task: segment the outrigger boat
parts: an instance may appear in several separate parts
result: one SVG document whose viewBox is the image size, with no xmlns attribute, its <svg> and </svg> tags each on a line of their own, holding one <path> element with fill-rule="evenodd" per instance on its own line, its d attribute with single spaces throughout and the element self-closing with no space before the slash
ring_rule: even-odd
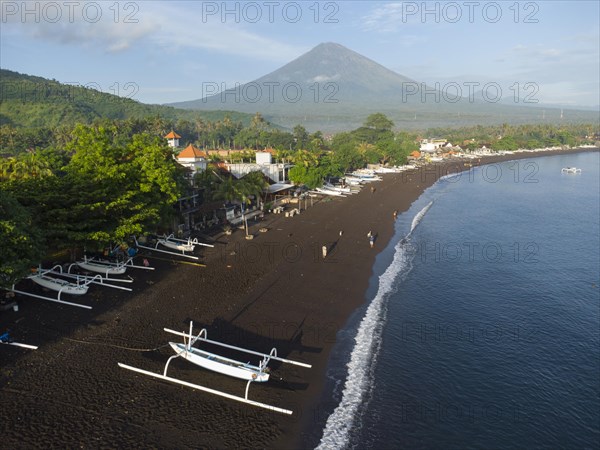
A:
<svg viewBox="0 0 600 450">
<path fill-rule="evenodd" d="M 313 192 L 317 193 L 317 194 L 333 196 L 340 197 L 345 197 L 345 194 L 341 192 L 334 190 L 323 188 L 316 188 Z"/>
<path fill-rule="evenodd" d="M 57 265 L 48 270 L 44 271 L 45 274 L 48 273 L 59 276 L 76 280 L 77 284 L 95 284 L 111 288 L 130 291 L 133 289 L 107 283 L 107 281 L 112 281 L 128 283 L 132 283 L 134 279 L 128 278 L 124 279 L 104 277 L 100 274 L 92 275 L 91 276 L 79 274 L 73 274 L 70 272 L 73 267 L 78 267 L 77 263 L 74 263 L 68 266 L 66 273 L 61 266 Z M 40 267 L 39 271 L 42 271 Z"/>
<path fill-rule="evenodd" d="M 153 251 L 160 252 L 176 256 L 180 256 L 196 260 L 200 259 L 198 257 L 186 254 L 185 252 L 193 252 L 196 245 L 200 245 L 210 247 L 214 247 L 214 245 L 199 242 L 196 238 L 184 240 L 175 238 L 173 234 L 158 238 L 154 247 L 139 244 L 136 238 L 134 236 L 133 238 L 137 247 Z M 178 253 L 160 249 L 157 246 L 162 245 L 170 249 L 179 251 L 182 253 Z"/>
<path fill-rule="evenodd" d="M 87 293 L 89 285 L 89 283 L 73 283 L 62 279 L 51 277 L 45 274 L 48 272 L 52 272 L 52 270 L 39 272 L 35 275 L 27 277 L 37 284 L 45 288 L 60 292 L 72 295 L 83 295 Z"/>
<path fill-rule="evenodd" d="M 179 384 L 233 400 L 264 408 L 285 414 L 292 414 L 292 411 L 247 399 L 249 387 L 252 382 L 266 382 L 269 378 L 269 370 L 267 366 L 271 359 L 308 368 L 312 368 L 309 364 L 278 357 L 274 347 L 269 354 L 262 353 L 207 339 L 207 329 L 203 329 L 194 337 L 193 330 L 193 322 L 190 321 L 189 333 L 180 332 L 166 328 L 163 330 L 169 333 L 184 337 L 184 344 L 169 342 L 176 354 L 170 357 L 167 361 L 162 375 L 120 363 L 117 364 L 123 368 L 146 375 L 167 381 Z M 244 398 L 167 376 L 167 371 L 171 360 L 180 356 L 192 363 L 203 368 L 226 375 L 247 381 Z M 200 341 L 238 351 L 262 357 L 258 365 L 254 365 L 231 359 L 193 347 L 196 341 Z"/>
<path fill-rule="evenodd" d="M 37 269 L 36 273 L 26 278 L 45 288 L 58 292 L 56 298 L 49 297 L 15 289 L 14 283 L 8 291 L 24 295 L 35 298 L 87 309 L 91 309 L 91 306 L 84 305 L 66 301 L 61 299 L 61 294 L 66 293 L 72 295 L 83 295 L 87 293 L 89 285 L 93 280 L 89 279 L 82 282 L 79 278 L 76 283 L 69 282 L 63 279 L 48 276 L 47 273 L 57 273 L 52 271 L 57 268 L 62 271 L 62 267 L 58 265 L 49 270 Z"/>
<path fill-rule="evenodd" d="M 167 247 L 175 250 L 184 251 L 188 251 L 192 252 L 196 245 L 204 246 L 209 247 L 214 247 L 214 245 L 200 242 L 197 238 L 191 239 L 190 237 L 186 240 L 175 238 L 173 233 L 168 236 L 165 235 L 158 239 L 159 243 Z"/>
<path fill-rule="evenodd" d="M 91 259 L 88 260 L 87 256 L 84 256 L 84 261 L 77 261 L 75 264 L 79 267 L 85 270 L 92 272 L 103 274 L 107 279 L 111 275 L 123 275 L 126 271 L 126 267 L 124 263 L 120 264 L 106 264 L 102 262 Z"/>
<path fill-rule="evenodd" d="M 133 264 L 133 257 L 129 257 L 126 261 L 122 262 L 113 261 L 109 260 L 95 258 L 91 258 L 86 261 L 99 265 L 110 267 L 121 267 L 138 269 L 151 270 L 155 270 L 155 268 L 148 265 L 137 265 Z"/>
</svg>

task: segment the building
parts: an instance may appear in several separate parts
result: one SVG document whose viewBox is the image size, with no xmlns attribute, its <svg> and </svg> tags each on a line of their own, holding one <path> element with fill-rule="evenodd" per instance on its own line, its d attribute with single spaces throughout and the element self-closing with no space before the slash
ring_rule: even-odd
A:
<svg viewBox="0 0 600 450">
<path fill-rule="evenodd" d="M 207 153 L 199 149 L 192 144 L 189 144 L 186 148 L 179 153 L 176 158 L 179 164 L 189 169 L 188 175 L 190 179 L 193 179 L 194 175 L 198 172 L 206 170 L 208 161 L 208 157 Z"/>
<path fill-rule="evenodd" d="M 168 140 L 168 145 L 173 148 L 175 148 L 179 147 L 179 139 L 181 139 L 181 136 L 180 136 L 172 130 L 172 131 L 165 136 L 163 137 Z"/>
<path fill-rule="evenodd" d="M 441 149 L 442 147 L 446 147 L 451 148 L 452 144 L 448 143 L 445 139 L 422 139 L 420 146 L 420 151 L 427 153 L 435 153 Z"/>
<path fill-rule="evenodd" d="M 256 152 L 255 163 L 225 163 L 223 164 L 227 171 L 231 173 L 235 177 L 239 179 L 251 172 L 256 171 L 260 171 L 274 183 L 285 183 L 288 178 L 289 169 L 294 165 L 287 163 L 272 163 L 272 153 L 268 151 L 263 152 Z"/>
</svg>

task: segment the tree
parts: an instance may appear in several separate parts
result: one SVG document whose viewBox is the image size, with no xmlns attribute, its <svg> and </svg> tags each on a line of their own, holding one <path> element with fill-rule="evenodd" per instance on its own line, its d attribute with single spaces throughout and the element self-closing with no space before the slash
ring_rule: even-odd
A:
<svg viewBox="0 0 600 450">
<path fill-rule="evenodd" d="M 24 207 L 9 193 L 2 189 L 0 193 L 0 286 L 9 287 L 28 274 L 31 267 L 38 264 L 44 253 L 44 248 L 41 230 L 35 226 L 30 212 Z"/>
<path fill-rule="evenodd" d="M 394 123 L 383 114 L 381 113 L 376 113 L 368 116 L 364 123 L 365 127 L 374 129 L 378 131 L 389 131 L 394 127 Z"/>
<path fill-rule="evenodd" d="M 308 143 L 309 139 L 309 135 L 306 129 L 301 125 L 296 125 L 293 129 L 293 136 L 295 144 L 295 149 L 305 149 Z"/>
</svg>

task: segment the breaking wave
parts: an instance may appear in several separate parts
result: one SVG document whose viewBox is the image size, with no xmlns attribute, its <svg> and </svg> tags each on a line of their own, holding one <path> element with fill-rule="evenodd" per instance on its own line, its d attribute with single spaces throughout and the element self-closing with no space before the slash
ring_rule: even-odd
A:
<svg viewBox="0 0 600 450">
<path fill-rule="evenodd" d="M 340 403 L 328 418 L 323 433 L 322 439 L 316 449 L 334 449 L 343 448 L 348 445 L 351 432 L 357 419 L 360 406 L 365 400 L 372 384 L 373 375 L 381 343 L 381 337 L 385 323 L 387 298 L 394 288 L 394 284 L 400 274 L 409 270 L 410 264 L 406 243 L 407 239 L 433 204 L 433 200 L 414 217 L 411 225 L 411 229 L 407 236 L 396 244 L 393 261 L 379 278 L 379 286 L 376 294 L 359 325 L 349 363 L 347 365 L 347 375 Z"/>
</svg>

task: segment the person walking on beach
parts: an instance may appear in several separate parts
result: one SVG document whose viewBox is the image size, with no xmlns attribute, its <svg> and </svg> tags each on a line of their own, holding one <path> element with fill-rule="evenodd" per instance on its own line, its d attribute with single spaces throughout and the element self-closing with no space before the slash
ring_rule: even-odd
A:
<svg viewBox="0 0 600 450">
<path fill-rule="evenodd" d="M 374 240 L 375 240 L 373 235 L 371 235 L 370 237 L 369 235 L 369 239 L 370 247 L 373 248 L 374 246 Z"/>
</svg>

